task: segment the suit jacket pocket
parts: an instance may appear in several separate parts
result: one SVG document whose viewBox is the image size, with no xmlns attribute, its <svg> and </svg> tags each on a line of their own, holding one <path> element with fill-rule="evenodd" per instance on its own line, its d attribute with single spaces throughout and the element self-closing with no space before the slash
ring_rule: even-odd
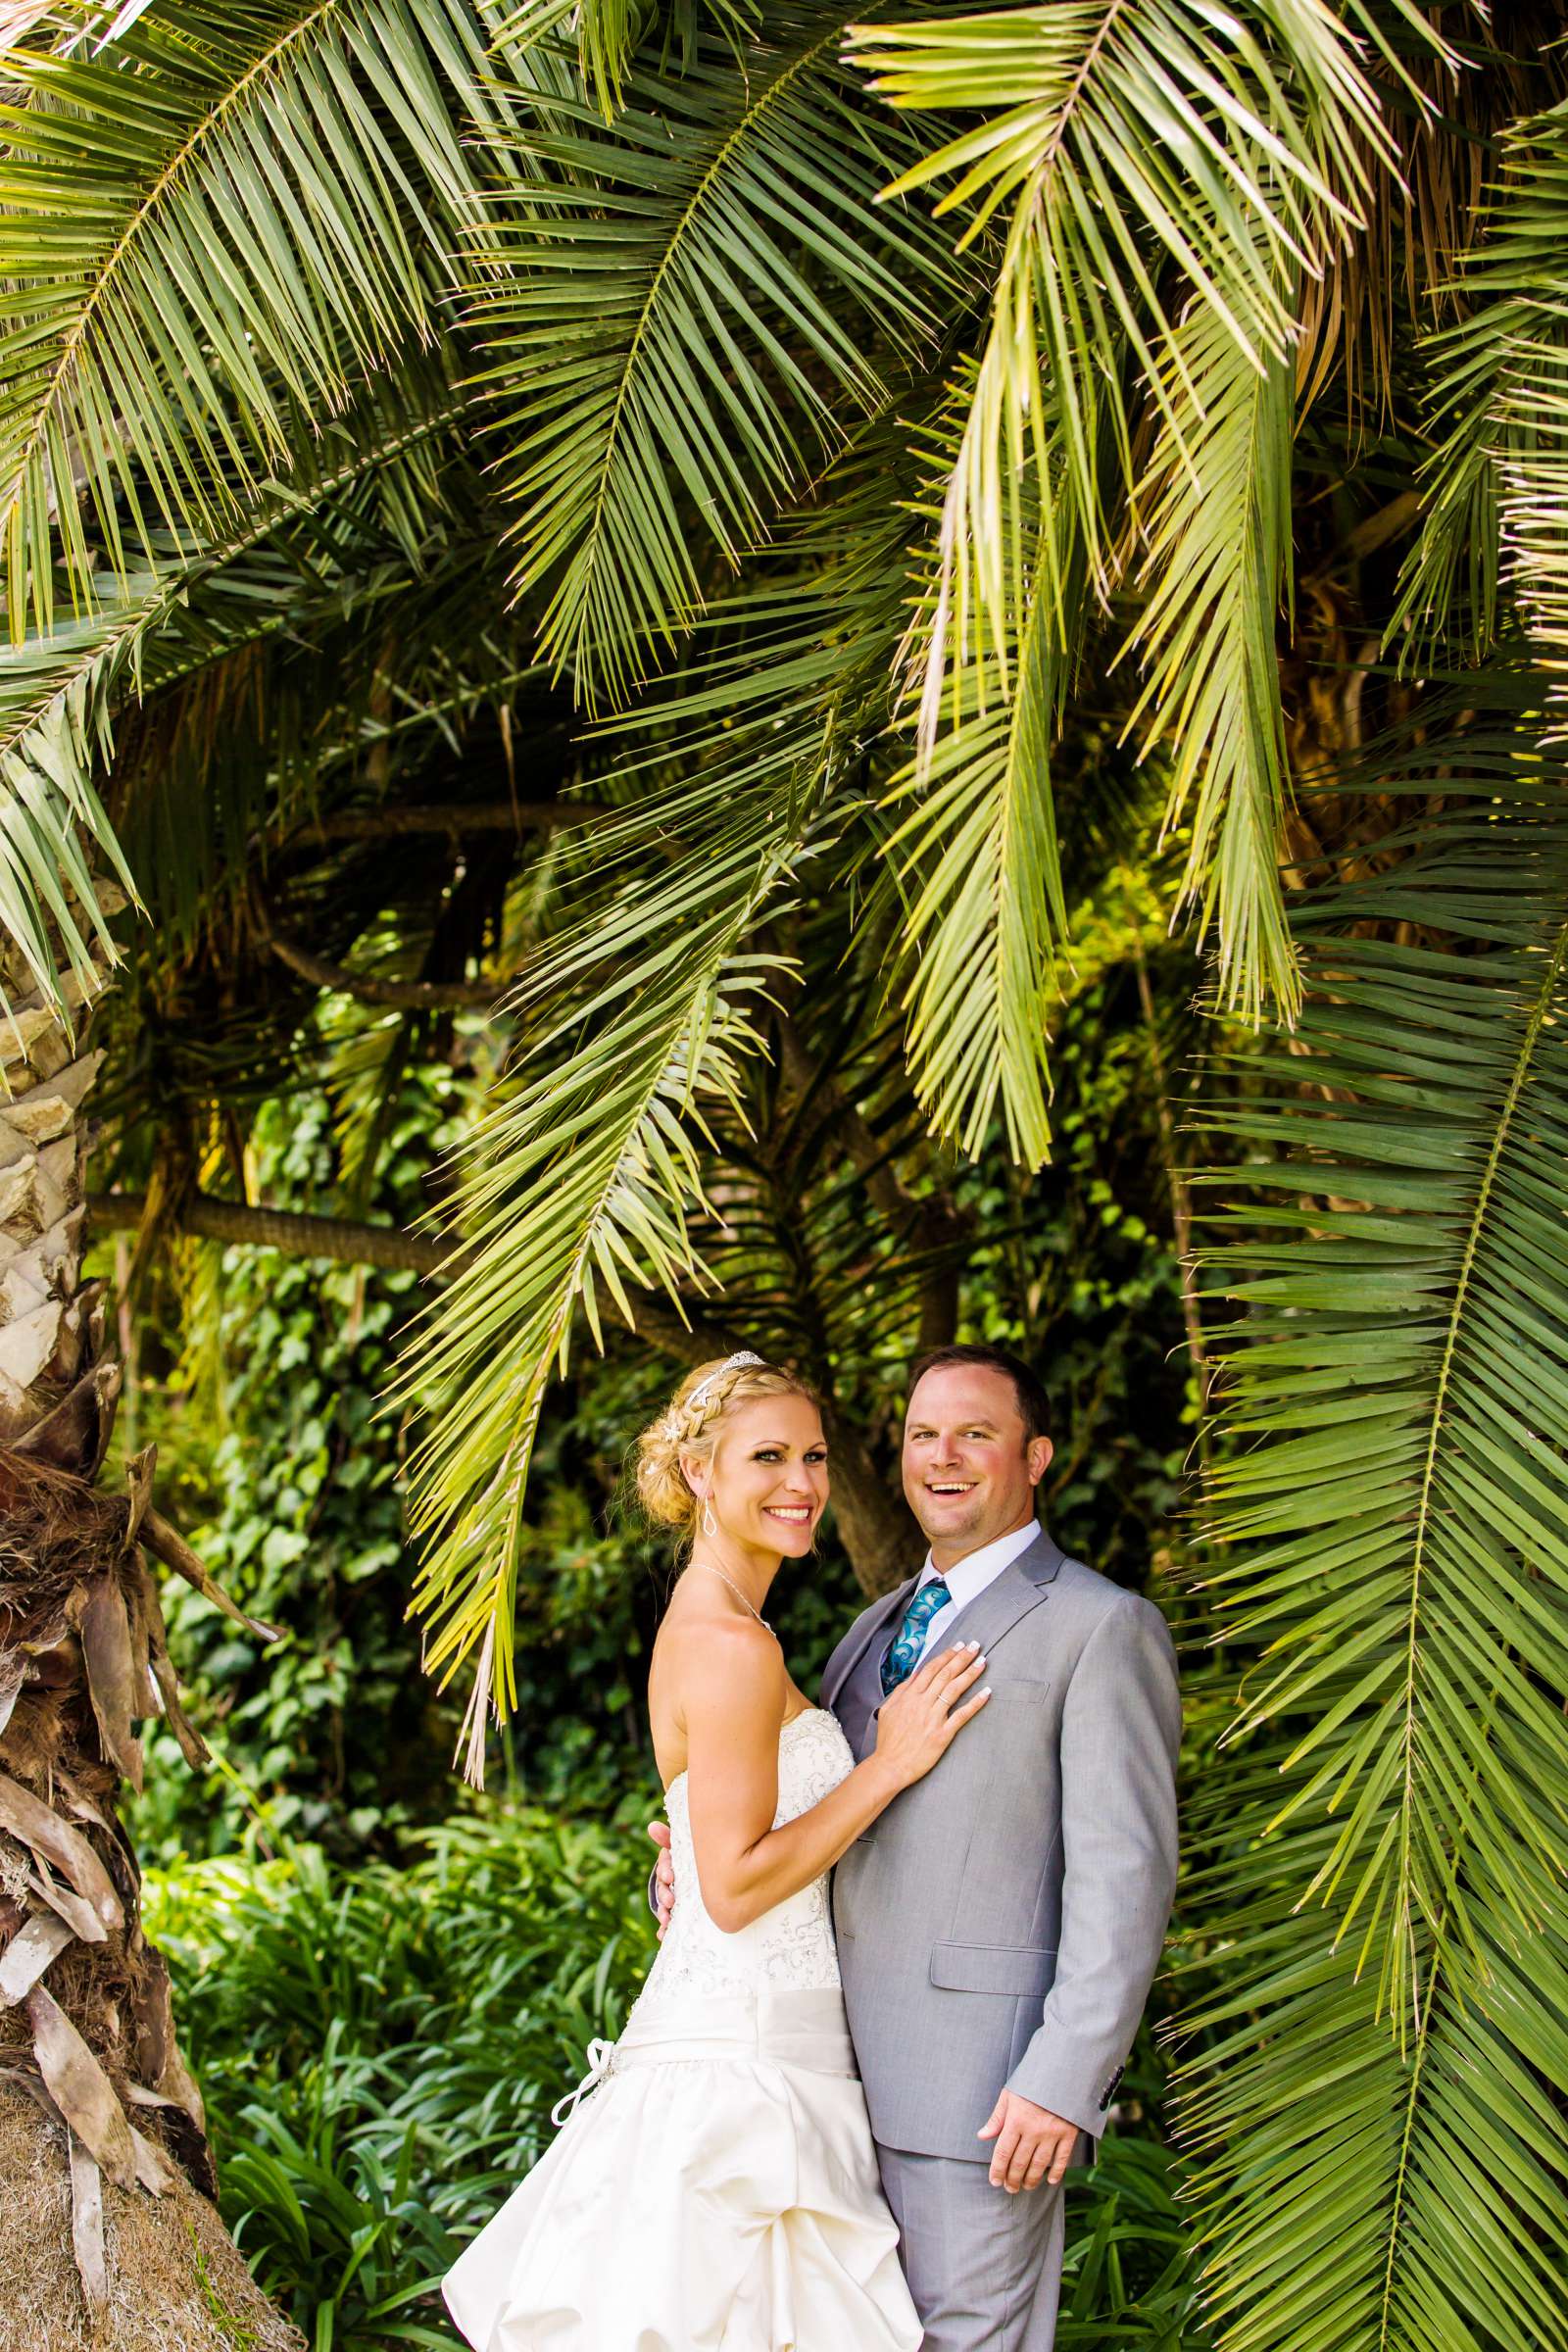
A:
<svg viewBox="0 0 1568 2352">
<path fill-rule="evenodd" d="M 1046 1994 L 1055 1977 L 1056 1949 L 970 1944 L 944 1940 L 933 1946 L 929 1974 L 932 1984 L 941 1988 L 1016 1997 Z"/>
</svg>

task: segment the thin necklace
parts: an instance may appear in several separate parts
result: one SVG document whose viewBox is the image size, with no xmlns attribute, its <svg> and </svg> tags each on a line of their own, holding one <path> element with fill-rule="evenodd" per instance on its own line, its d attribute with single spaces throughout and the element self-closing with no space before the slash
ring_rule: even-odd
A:
<svg viewBox="0 0 1568 2352">
<path fill-rule="evenodd" d="M 772 1634 L 773 1630 L 741 1588 L 721 1569 L 710 1562 L 693 1562 L 694 1565 L 705 1568 L 719 1577 L 764 1630 Z"/>
</svg>

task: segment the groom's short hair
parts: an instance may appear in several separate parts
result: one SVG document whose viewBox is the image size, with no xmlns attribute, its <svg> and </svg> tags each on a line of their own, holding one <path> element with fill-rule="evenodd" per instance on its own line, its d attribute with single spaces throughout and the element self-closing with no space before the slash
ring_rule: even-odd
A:
<svg viewBox="0 0 1568 2352">
<path fill-rule="evenodd" d="M 912 1366 L 909 1395 L 927 1373 L 950 1366 L 967 1366 L 994 1370 L 1008 1379 L 1013 1387 L 1018 1410 L 1024 1425 L 1026 1443 L 1048 1434 L 1049 1403 L 1039 1377 L 1022 1358 L 1004 1348 L 984 1344 L 953 1344 L 930 1350 Z"/>
</svg>

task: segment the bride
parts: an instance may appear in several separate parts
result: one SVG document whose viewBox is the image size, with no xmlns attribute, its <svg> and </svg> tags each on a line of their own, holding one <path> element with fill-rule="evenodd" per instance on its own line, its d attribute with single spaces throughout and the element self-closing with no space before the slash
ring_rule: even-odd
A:
<svg viewBox="0 0 1568 2352">
<path fill-rule="evenodd" d="M 478 2352 L 917 2352 L 922 2331 L 903 2277 L 848 2034 L 829 1912 L 828 1872 L 899 1792 L 929 1772 L 987 1697 L 973 1644 L 929 1659 L 882 1706 L 875 1751 L 857 1767 L 836 1721 L 796 1688 L 762 1611 L 781 1559 L 807 1555 L 828 1496 L 827 1455 L 817 1402 L 803 1382 L 746 1351 L 694 1372 L 639 1443 L 637 1484 L 649 1515 L 692 1539 L 650 1662 L 649 1712 L 683 1898 L 618 2043 L 592 2045 L 588 2080 L 568 2101 L 561 2135 L 444 2278 L 443 2291 L 458 2328 Z"/>
</svg>

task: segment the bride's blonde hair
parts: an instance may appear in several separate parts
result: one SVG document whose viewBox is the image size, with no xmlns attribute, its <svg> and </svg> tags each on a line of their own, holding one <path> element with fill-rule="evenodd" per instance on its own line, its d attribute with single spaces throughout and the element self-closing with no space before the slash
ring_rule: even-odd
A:
<svg viewBox="0 0 1568 2352">
<path fill-rule="evenodd" d="M 739 1406 L 762 1396 L 797 1395 L 820 1408 L 820 1399 L 805 1380 L 745 1350 L 737 1356 L 710 1361 L 691 1371 L 660 1416 L 643 1431 L 637 1441 L 634 1479 L 638 1498 L 645 1513 L 656 1523 L 691 1535 L 697 1524 L 698 1504 L 681 1469 L 681 1455 L 710 1461 L 723 1421 Z"/>
</svg>

